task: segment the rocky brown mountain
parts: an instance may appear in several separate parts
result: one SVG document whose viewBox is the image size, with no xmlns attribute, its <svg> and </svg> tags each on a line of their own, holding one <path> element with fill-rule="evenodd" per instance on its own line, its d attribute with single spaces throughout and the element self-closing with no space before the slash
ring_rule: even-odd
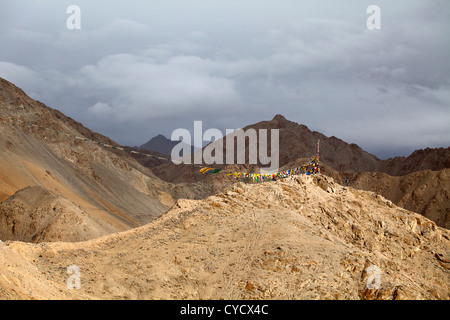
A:
<svg viewBox="0 0 450 320">
<path fill-rule="evenodd" d="M 316 131 L 312 131 L 306 126 L 288 120 L 281 115 L 277 115 L 270 121 L 263 121 L 247 126 L 242 130 L 253 129 L 257 130 L 262 129 L 279 129 L 279 142 L 280 166 L 284 165 L 299 158 L 310 158 L 315 155 L 319 138 L 320 140 L 320 160 L 339 171 L 344 171 L 349 170 L 357 172 L 375 170 L 380 160 L 375 156 L 365 151 L 355 144 L 350 144 L 334 136 L 328 137 L 323 134 Z"/>
<path fill-rule="evenodd" d="M 312 131 L 306 126 L 288 120 L 281 115 L 276 115 L 271 121 L 264 121 L 244 127 L 244 130 L 251 129 L 280 129 L 280 167 L 299 158 L 310 158 L 315 154 L 317 147 L 317 142 L 320 138 L 320 161 L 338 171 L 363 172 L 383 172 L 388 174 L 397 176 L 406 175 L 413 172 L 428 170 L 437 171 L 446 168 L 450 168 L 450 147 L 444 148 L 427 148 L 423 150 L 417 150 L 407 157 L 397 157 L 385 160 L 380 160 L 376 156 L 369 153 L 353 143 L 348 143 L 334 136 L 328 137 L 316 131 Z"/>
<path fill-rule="evenodd" d="M 381 172 L 363 172 L 359 173 L 349 172 L 339 172 L 322 163 L 322 172 L 326 175 L 332 177 L 338 183 L 344 186 L 348 183 L 350 187 L 374 192 L 381 195 L 395 204 L 408 210 L 421 214 L 434 222 L 441 227 L 450 228 L 450 169 L 446 168 L 438 171 L 427 170 L 415 172 L 400 176 L 394 176 Z M 291 163 L 287 167 L 297 164 Z"/>
<path fill-rule="evenodd" d="M 385 160 L 380 160 L 375 156 L 365 151 L 354 143 L 348 143 L 334 136 L 328 137 L 316 131 L 312 131 L 306 126 L 288 120 L 281 115 L 276 115 L 271 121 L 262 121 L 245 127 L 242 130 L 255 129 L 257 133 L 259 129 L 279 129 L 279 165 L 282 167 L 291 162 L 301 158 L 310 158 L 315 155 L 317 148 L 317 143 L 320 139 L 320 161 L 337 171 L 354 172 L 383 172 L 391 175 L 400 176 L 419 171 L 428 170 L 436 171 L 446 168 L 450 168 L 450 147 L 444 148 L 417 150 L 407 157 L 397 157 Z M 174 182 L 168 177 L 164 174 L 164 170 L 158 169 L 153 171 L 163 180 Z M 222 141 L 224 154 L 226 153 L 226 136 Z M 246 143 L 246 155 L 248 155 L 249 149 L 248 143 Z M 215 167 L 222 168 L 224 165 L 215 165 Z M 170 165 L 166 165 L 167 168 L 174 168 Z M 151 167 L 155 167 L 152 162 Z"/>
<path fill-rule="evenodd" d="M 446 168 L 450 168 L 450 147 L 445 148 L 428 148 L 417 150 L 407 157 L 396 157 L 381 161 L 377 168 L 377 171 L 386 173 L 395 176 L 403 176 L 415 172 L 427 170 L 438 171 Z"/>
<path fill-rule="evenodd" d="M 315 154 L 318 140 L 320 139 L 320 162 L 324 173 L 331 176 L 344 186 L 348 178 L 352 187 L 377 192 L 396 204 L 405 208 L 424 215 L 443 227 L 450 228 L 450 179 L 448 172 L 450 165 L 450 148 L 442 148 L 418 150 L 407 157 L 398 157 L 386 160 L 381 160 L 360 148 L 356 145 L 347 143 L 333 136 L 329 137 L 317 132 L 309 130 L 307 127 L 288 120 L 281 115 L 277 115 L 271 121 L 264 121 L 245 127 L 244 130 L 251 129 L 280 129 L 280 171 L 287 170 L 303 165 Z M 218 185 L 223 186 L 231 184 L 235 181 L 228 179 L 221 175 L 202 175 L 195 166 L 184 165 L 178 166 L 169 162 L 152 168 L 152 172 L 163 180 L 178 184 L 196 183 L 195 193 L 198 197 L 219 190 Z M 213 167 L 222 168 L 224 172 L 235 171 L 251 173 L 260 171 L 258 165 L 236 165 L 228 167 L 217 165 Z M 199 183 L 201 181 L 217 187 L 207 189 Z M 224 154 L 226 151 L 226 142 L 223 142 Z M 245 149 L 248 155 L 248 143 Z"/>
<path fill-rule="evenodd" d="M 22 90 L 0 77 L 0 195 L 2 219 L 0 226 L 0 236 L 2 240 L 8 239 L 42 241 L 53 239 L 64 240 L 84 240 L 114 232 L 121 231 L 147 223 L 165 212 L 174 200 L 164 191 L 166 183 L 160 180 L 126 153 L 103 147 L 89 141 L 83 141 L 84 138 L 118 147 L 115 142 L 86 128 L 58 111 L 28 97 Z M 56 223 L 60 228 L 61 237 L 55 234 L 57 228 L 51 225 Z M 26 226 L 27 222 L 35 224 L 33 228 Z M 32 216 L 24 220 L 24 214 Z M 75 140 L 75 136 L 83 138 Z M 50 232 L 46 238 L 46 230 Z"/>
<path fill-rule="evenodd" d="M 427 170 L 415 172 L 401 176 L 392 176 L 384 173 L 376 172 L 367 172 L 355 174 L 350 178 L 352 186 L 359 189 L 373 191 L 392 201 L 396 204 L 406 209 L 419 213 L 433 221 L 438 225 L 445 228 L 450 229 L 450 169 L 446 168 L 438 171 Z"/>
</svg>

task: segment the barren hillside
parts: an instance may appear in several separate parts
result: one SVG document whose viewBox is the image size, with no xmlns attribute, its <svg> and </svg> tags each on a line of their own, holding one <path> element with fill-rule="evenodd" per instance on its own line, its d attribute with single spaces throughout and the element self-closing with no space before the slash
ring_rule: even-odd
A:
<svg viewBox="0 0 450 320">
<path fill-rule="evenodd" d="M 3 218 L 7 223 L 0 226 L 1 239 L 19 239 L 17 235 L 27 235 L 22 240 L 31 238 L 46 241 L 50 239 L 71 240 L 86 240 L 97 236 L 119 231 L 142 225 L 154 219 L 167 210 L 174 200 L 165 192 L 166 184 L 124 152 L 120 153 L 93 143 L 73 138 L 77 136 L 116 146 L 111 140 L 93 132 L 59 112 L 44 105 L 28 97 L 23 91 L 0 77 L 0 201 L 6 201 L 1 206 Z M 71 210 L 64 210 L 66 222 L 59 224 L 61 236 L 56 235 L 54 229 L 47 239 L 45 232 L 48 228 L 41 229 L 39 236 L 32 236 L 38 226 L 31 228 L 22 222 L 23 208 L 34 208 L 41 212 L 32 219 L 43 219 L 55 213 L 53 209 L 56 200 L 64 208 L 75 208 Z M 38 190 L 37 194 L 44 193 L 50 195 L 34 203 L 30 197 L 31 190 Z M 62 236 L 71 234 L 70 230 L 81 230 L 77 233 L 66 238 Z M 87 214 L 88 220 L 79 219 L 81 214 Z M 39 225 L 48 223 L 44 221 L 34 221 Z M 20 191 L 29 187 L 39 187 L 26 191 Z"/>
<path fill-rule="evenodd" d="M 392 201 L 397 205 L 406 209 L 419 213 L 435 222 L 441 227 L 450 228 L 450 179 L 449 168 L 438 171 L 425 170 L 401 176 L 394 176 L 380 172 L 365 172 L 357 173 L 350 171 L 337 171 L 332 167 L 321 161 L 321 172 L 335 179 L 337 183 L 345 186 L 347 178 L 351 187 L 375 192 Z M 219 192 L 237 180 L 226 176 L 228 172 L 236 171 L 252 173 L 259 172 L 258 166 L 240 165 L 231 165 L 223 168 L 221 173 L 210 175 L 203 175 L 198 172 L 198 168 L 188 165 L 175 165 L 171 162 L 152 168 L 152 172 L 162 179 L 172 182 L 176 185 L 171 185 L 171 194 L 177 199 L 184 197 L 191 199 L 201 199 L 212 194 Z M 309 162 L 309 158 L 299 158 L 281 167 L 280 171 L 292 169 Z"/>
<path fill-rule="evenodd" d="M 391 175 L 398 176 L 406 175 L 415 172 L 428 170 L 437 171 L 447 168 L 450 168 L 450 147 L 445 148 L 428 148 L 414 151 L 412 154 L 407 157 L 397 157 L 381 161 L 378 167 L 377 171 L 384 172 Z"/>
<path fill-rule="evenodd" d="M 280 129 L 280 170 L 288 170 L 307 163 L 316 150 L 317 146 L 317 140 L 320 139 L 320 162 L 324 173 L 333 177 L 344 186 L 348 178 L 353 187 L 377 192 L 396 204 L 405 208 L 424 215 L 443 227 L 450 228 L 450 178 L 446 170 L 450 167 L 450 148 L 442 148 L 417 150 L 407 157 L 398 157 L 382 161 L 353 144 L 349 144 L 335 137 L 327 137 L 320 133 L 310 131 L 307 127 L 288 120 L 279 114 L 270 121 L 263 121 L 246 127 L 243 129 Z M 152 172 L 161 179 L 172 183 L 179 184 L 179 188 L 185 189 L 187 183 L 195 183 L 195 187 L 190 190 L 190 194 L 201 195 L 212 195 L 204 191 L 219 191 L 234 181 L 225 178 L 199 174 L 197 167 L 187 166 L 178 166 L 171 163 L 167 163 L 156 166 L 151 162 Z M 257 165 L 237 165 L 238 171 L 251 173 L 260 171 Z M 223 142 L 224 152 L 227 143 Z M 214 165 L 225 170 L 224 166 Z M 188 198 L 201 198 L 194 195 Z M 248 154 L 248 144 L 245 152 Z"/>
<path fill-rule="evenodd" d="M 203 200 L 179 200 L 173 208 L 158 219 L 145 226 L 81 243 L 55 243 L 35 244 L 16 242 L 0 243 L 0 297 L 7 299 L 214 299 L 450 299 L 450 233 L 420 215 L 398 207 L 375 193 L 342 187 L 325 176 L 297 176 L 283 180 L 254 185 L 238 183 L 229 187 L 223 192 Z M 69 289 L 66 284 L 69 277 L 67 266 L 76 265 L 80 271 L 81 289 Z M 376 287 L 368 288 L 373 285 L 371 270 L 378 268 L 380 280 Z"/>
<path fill-rule="evenodd" d="M 383 173 L 361 173 L 353 175 L 350 179 L 353 187 L 365 190 L 373 191 L 384 196 L 398 205 L 404 208 L 421 214 L 443 227 L 450 229 L 450 169 L 443 169 L 439 171 L 427 170 L 413 173 L 403 176 L 393 176 Z"/>
<path fill-rule="evenodd" d="M 412 173 L 401 176 L 394 176 L 380 172 L 364 172 L 360 173 L 348 172 L 340 172 L 327 165 L 322 163 L 321 168 L 322 173 L 333 178 L 338 183 L 345 187 L 347 178 L 350 187 L 377 193 L 401 207 L 420 214 L 435 222 L 440 227 L 450 228 L 450 169 L 444 169 L 437 171 L 426 170 Z M 281 169 L 291 168 L 301 164 L 306 159 L 300 159 L 290 163 Z"/>
</svg>

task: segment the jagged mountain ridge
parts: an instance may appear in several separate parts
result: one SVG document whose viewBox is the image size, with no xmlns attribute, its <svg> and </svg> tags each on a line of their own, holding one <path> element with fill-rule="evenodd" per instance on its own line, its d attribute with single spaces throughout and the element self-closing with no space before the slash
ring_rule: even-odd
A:
<svg viewBox="0 0 450 320">
<path fill-rule="evenodd" d="M 427 170 L 438 171 L 446 168 L 450 168 L 450 147 L 444 148 L 428 148 L 416 150 L 407 157 L 396 157 L 384 160 L 378 165 L 377 171 L 386 173 L 395 176 L 401 176 L 420 171 Z"/>
</svg>

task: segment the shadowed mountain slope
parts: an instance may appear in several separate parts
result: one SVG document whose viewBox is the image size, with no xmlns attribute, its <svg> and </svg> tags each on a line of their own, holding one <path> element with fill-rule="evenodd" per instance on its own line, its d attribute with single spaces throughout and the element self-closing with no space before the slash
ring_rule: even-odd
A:
<svg viewBox="0 0 450 320">
<path fill-rule="evenodd" d="M 79 123 L 65 116 L 60 112 L 28 97 L 23 91 L 0 77 L 0 201 L 4 201 L 14 195 L 14 200 L 8 201 L 2 208 L 4 214 L 8 216 L 9 224 L 0 226 L 3 237 L 17 239 L 17 234 L 28 234 L 23 230 L 18 230 L 20 217 L 16 216 L 19 212 L 15 206 L 19 206 L 20 198 L 29 205 L 28 192 L 17 192 L 28 187 L 39 187 L 42 192 L 47 191 L 53 196 L 45 197 L 39 204 L 40 208 L 51 207 L 56 198 L 61 199 L 69 207 L 77 207 L 76 213 L 84 212 L 91 218 L 88 224 L 97 221 L 103 226 L 89 236 L 88 232 L 70 237 L 70 239 L 87 239 L 114 231 L 121 231 L 147 223 L 165 212 L 173 202 L 165 191 L 167 183 L 163 182 L 126 153 L 112 150 L 90 142 L 73 138 L 77 136 L 116 146 L 115 142 L 86 128 Z M 67 229 L 78 230 L 80 221 L 74 216 L 66 225 Z M 40 234 L 40 241 L 48 240 L 44 235 Z M 11 224 L 17 224 L 13 233 Z M 49 203 L 41 202 L 48 198 Z M 96 229 L 98 225 L 93 225 L 92 230 Z M 59 238 L 52 234 L 51 239 Z M 62 230 L 61 234 L 69 234 Z M 35 124 L 30 126 L 27 122 Z"/>
</svg>

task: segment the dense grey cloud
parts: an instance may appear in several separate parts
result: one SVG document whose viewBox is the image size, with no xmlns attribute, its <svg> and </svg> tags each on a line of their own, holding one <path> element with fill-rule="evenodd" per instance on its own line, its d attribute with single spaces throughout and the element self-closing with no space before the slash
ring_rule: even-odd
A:
<svg viewBox="0 0 450 320">
<path fill-rule="evenodd" d="M 311 129 L 355 143 L 382 158 L 398 155 L 406 155 L 418 148 L 448 146 L 450 139 L 450 42 L 449 29 L 450 3 L 446 1 L 297 1 L 225 0 L 156 1 L 21 1 L 3 0 L 0 5 L 0 75 L 21 87 L 34 98 L 60 110 L 94 130 L 109 136 L 121 144 L 140 145 L 159 133 L 169 136 L 175 128 L 192 129 L 194 120 L 204 120 L 204 128 L 234 129 L 263 120 L 269 120 L 278 113 L 293 121 L 305 124 Z M 381 9 L 381 30 L 370 30 L 366 27 L 367 7 L 376 3 Z M 81 30 L 67 30 L 67 6 L 77 4 L 81 9 Z"/>
</svg>

